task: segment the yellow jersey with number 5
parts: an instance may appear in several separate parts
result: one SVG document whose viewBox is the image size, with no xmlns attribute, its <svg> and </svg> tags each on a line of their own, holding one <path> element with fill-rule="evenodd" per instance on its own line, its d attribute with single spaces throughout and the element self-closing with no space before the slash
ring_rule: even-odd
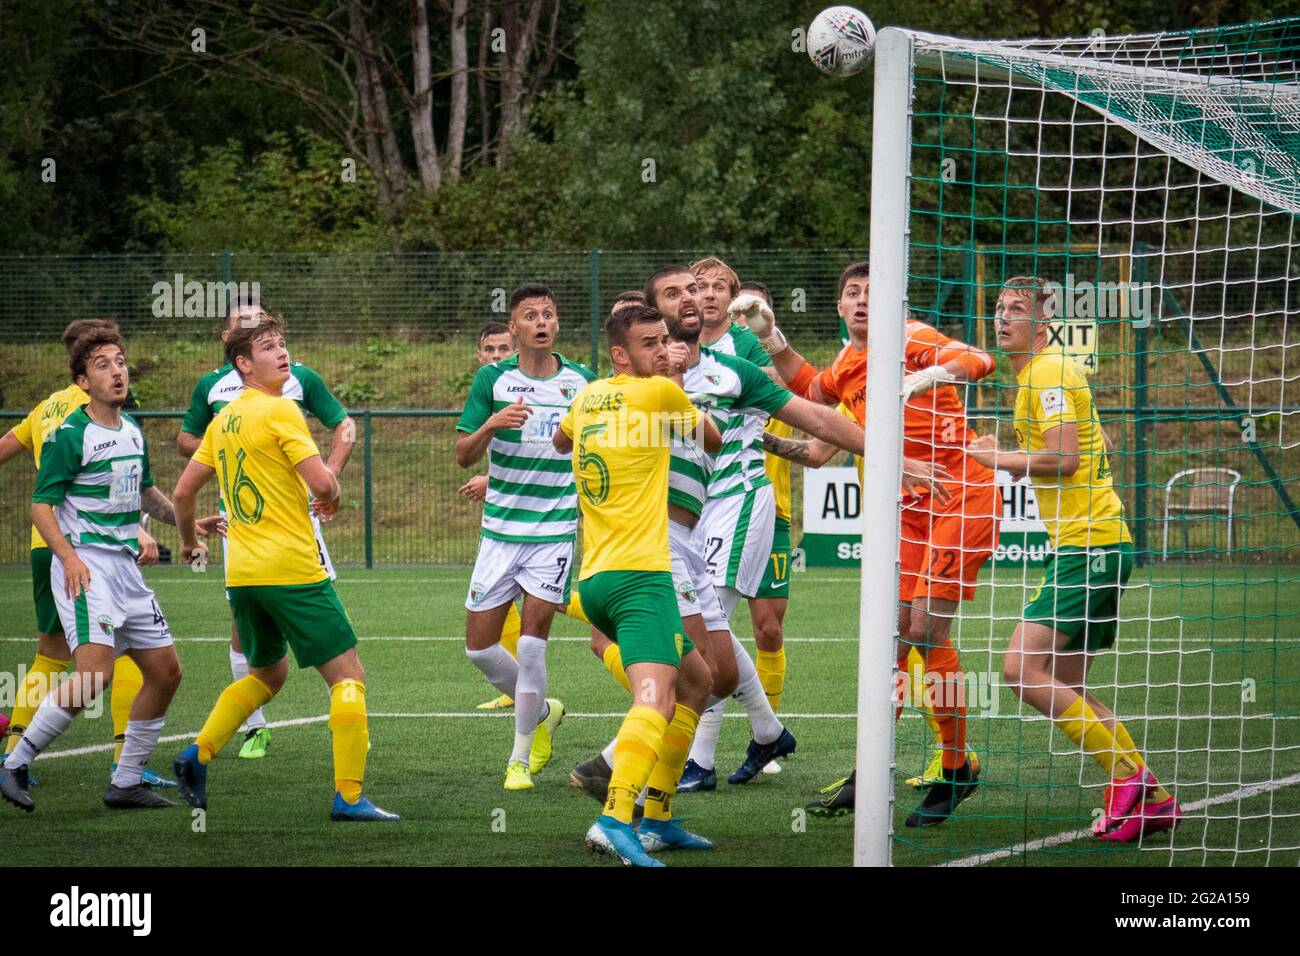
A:
<svg viewBox="0 0 1300 956">
<path fill-rule="evenodd" d="M 667 499 L 672 430 L 682 435 L 695 429 L 701 415 L 680 387 L 665 377 L 638 378 L 621 374 L 591 382 L 578 393 L 559 427 L 574 442 L 573 465 L 584 529 L 584 545 L 580 581 L 604 571 L 669 571 Z"/>
<path fill-rule="evenodd" d="M 215 470 L 228 520 L 225 568 L 227 587 L 314 584 L 329 576 L 320 559 L 309 511 L 309 490 L 295 466 L 319 453 L 298 405 L 291 399 L 272 396 L 250 387 L 223 408 L 209 424 L 194 460 Z"/>
<path fill-rule="evenodd" d="M 1123 514 L 1123 505 L 1115 490 L 1105 443 L 1087 380 L 1072 358 L 1058 353 L 1037 353 L 1019 373 L 1014 422 L 1017 443 L 1028 453 L 1043 450 L 1043 434 L 1054 428 L 1074 422 L 1078 431 L 1079 466 L 1073 475 L 1032 477 L 1039 512 L 1054 550 L 1064 546 L 1086 548 L 1132 542 Z"/>
</svg>

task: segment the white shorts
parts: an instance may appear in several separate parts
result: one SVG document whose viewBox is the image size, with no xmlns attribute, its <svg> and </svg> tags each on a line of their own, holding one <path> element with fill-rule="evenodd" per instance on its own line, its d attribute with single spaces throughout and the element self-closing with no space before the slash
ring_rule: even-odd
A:
<svg viewBox="0 0 1300 956">
<path fill-rule="evenodd" d="M 482 536 L 465 604 L 469 611 L 487 611 L 512 601 L 522 592 L 563 607 L 569 604 L 569 586 L 573 560 L 574 542 L 504 542 Z"/>
<path fill-rule="evenodd" d="M 63 565 L 56 555 L 51 564 L 51 586 L 70 651 L 88 643 L 113 647 L 115 656 L 119 656 L 128 650 L 160 648 L 174 644 L 171 632 L 152 591 L 145 583 L 133 557 L 127 551 L 111 551 L 104 548 L 87 547 L 76 549 L 77 555 L 89 570 L 91 578 L 89 588 L 75 600 L 67 598 Z"/>
<path fill-rule="evenodd" d="M 311 517 L 320 563 L 326 570 L 331 581 L 337 580 L 337 573 L 334 567 L 322 533 L 322 525 L 317 515 L 313 512 Z"/>
<path fill-rule="evenodd" d="M 730 587 L 748 598 L 758 594 L 772 550 L 775 526 L 775 500 L 773 487 L 769 483 L 750 490 L 707 500 L 696 533 L 703 559 L 715 588 Z"/>
<path fill-rule="evenodd" d="M 693 615 L 703 615 L 706 631 L 724 630 L 728 627 L 715 588 L 709 576 L 699 549 L 695 531 L 669 519 L 669 541 L 673 581 L 680 615 L 683 619 Z"/>
</svg>

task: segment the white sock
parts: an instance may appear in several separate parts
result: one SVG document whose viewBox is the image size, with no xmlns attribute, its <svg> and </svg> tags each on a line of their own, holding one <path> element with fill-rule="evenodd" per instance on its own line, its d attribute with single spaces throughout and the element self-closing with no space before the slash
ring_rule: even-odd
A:
<svg viewBox="0 0 1300 956">
<path fill-rule="evenodd" d="M 733 696 L 740 702 L 751 722 L 753 740 L 761 744 L 772 743 L 780 736 L 784 728 L 782 723 L 777 719 L 764 692 L 754 664 L 743 646 L 732 633 L 732 645 L 739 672 L 739 682 Z"/>
<path fill-rule="evenodd" d="M 121 756 L 118 763 L 118 768 L 112 776 L 112 785 L 122 788 L 131 787 L 140 783 L 142 768 L 157 745 L 164 722 L 163 717 L 146 720 L 129 720 L 125 732 L 125 739 Z"/>
<path fill-rule="evenodd" d="M 511 759 L 527 762 L 536 727 L 545 714 L 545 696 L 547 684 L 546 657 L 547 641 L 533 635 L 521 635 L 517 646 L 518 662 L 518 675 L 515 694 L 515 743 Z"/>
<path fill-rule="evenodd" d="M 714 770 L 716 759 L 716 750 L 719 738 L 725 705 L 725 701 L 720 701 L 706 709 L 700 718 L 688 758 L 705 770 Z"/>
<path fill-rule="evenodd" d="M 249 675 L 250 669 L 247 658 L 243 653 L 231 647 L 229 651 L 229 657 L 232 675 L 235 681 L 241 680 Z M 258 707 L 246 720 L 241 730 L 246 733 L 266 726 L 267 722 L 261 707 Z"/>
<path fill-rule="evenodd" d="M 69 727 L 75 716 L 55 704 L 55 692 L 51 691 L 41 703 L 13 752 L 6 758 L 5 765 L 7 769 L 14 770 L 29 766 L 36 756 Z"/>
<path fill-rule="evenodd" d="M 509 652 L 498 643 L 481 650 L 466 650 L 467 657 L 482 672 L 489 683 L 501 693 L 514 697 L 519 666 Z"/>
<path fill-rule="evenodd" d="M 601 755 L 608 766 L 612 768 L 614 760 L 614 756 L 616 740 L 611 740 L 609 744 L 602 750 Z"/>
</svg>

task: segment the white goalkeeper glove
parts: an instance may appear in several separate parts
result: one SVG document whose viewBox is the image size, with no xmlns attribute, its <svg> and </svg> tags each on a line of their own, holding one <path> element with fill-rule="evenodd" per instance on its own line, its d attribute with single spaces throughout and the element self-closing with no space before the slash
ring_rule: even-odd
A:
<svg viewBox="0 0 1300 956">
<path fill-rule="evenodd" d="M 956 383 L 956 377 L 942 365 L 935 365 L 917 371 L 906 376 L 903 381 L 903 397 L 904 403 L 916 396 L 922 395 L 938 386 Z"/>
<path fill-rule="evenodd" d="M 788 344 L 784 336 L 776 326 L 774 314 L 763 298 L 757 295 L 747 293 L 737 296 L 728 306 L 728 318 L 732 321 L 737 321 L 739 317 L 743 317 L 747 326 L 753 331 L 767 354 L 774 355 L 786 349 Z"/>
</svg>

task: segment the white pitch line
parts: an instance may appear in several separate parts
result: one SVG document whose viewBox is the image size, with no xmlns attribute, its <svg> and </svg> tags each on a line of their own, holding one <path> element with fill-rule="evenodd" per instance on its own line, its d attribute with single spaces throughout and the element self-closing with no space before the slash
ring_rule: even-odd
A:
<svg viewBox="0 0 1300 956">
<path fill-rule="evenodd" d="M 378 719 L 501 719 L 513 717 L 513 711 L 498 711 L 446 712 L 375 712 L 367 716 Z M 115 743 L 89 745 L 43 753 L 36 758 L 43 761 L 57 758 L 78 756 L 111 751 L 116 747 Z M 858 715 L 850 712 L 840 713 L 783 712 L 782 717 L 803 720 L 811 719 L 856 720 Z M 267 722 L 267 727 L 274 729 L 328 722 L 328 714 Z M 626 711 L 612 712 L 565 712 L 567 719 L 620 719 L 626 717 Z M 159 744 L 195 739 L 198 731 L 159 737 Z M 1145 720 L 1175 720 L 1210 719 L 1205 716 L 1172 715 L 1168 716 L 1147 716 Z M 902 720 L 920 719 L 921 714 L 908 710 L 901 715 Z M 1017 720 L 1022 719 L 1016 715 L 990 715 L 987 719 Z M 748 719 L 745 713 L 724 713 L 726 719 Z M 1243 719 L 1274 719 L 1271 714 L 1250 715 Z M 1300 782 L 1300 773 L 1278 784 L 1284 786 L 1291 782 Z M 1211 803 L 1191 804 L 1186 809 L 1190 811 Z M 1227 715 L 1213 719 L 1239 719 L 1240 715 Z M 975 865 L 971 863 L 955 862 L 941 865 Z M 1013 850 L 999 851 L 1009 856 Z M 1300 719 L 1299 716 L 1275 719 Z M 1226 797 L 1217 802 L 1228 802 Z"/>
<path fill-rule="evenodd" d="M 981 853 L 936 865 L 943 867 L 967 867 L 981 865 L 1039 849 L 1063 845 L 1093 836 L 1090 828 L 1061 833 L 988 853 Z M 1191 819 L 1186 815 L 1201 809 L 1254 797 L 1300 783 L 1300 772 L 1283 779 L 1245 786 L 1229 793 L 1193 802 L 1184 807 L 1184 821 Z"/>
<path fill-rule="evenodd" d="M 422 719 L 499 718 L 513 718 L 513 712 L 506 711 L 486 712 L 378 712 L 368 714 L 370 718 Z M 43 753 L 36 758 L 41 761 L 112 751 L 116 743 L 104 743 L 71 748 Z M 328 722 L 329 714 L 267 722 L 267 727 L 274 729 Z M 782 713 L 786 717 L 805 719 L 856 719 L 856 713 Z M 577 718 L 620 719 L 627 716 L 626 711 L 602 713 L 566 712 L 565 719 Z M 198 731 L 164 736 L 159 738 L 159 743 L 168 743 L 195 739 Z M 723 716 L 732 719 L 748 719 L 744 713 L 731 713 Z"/>
</svg>

